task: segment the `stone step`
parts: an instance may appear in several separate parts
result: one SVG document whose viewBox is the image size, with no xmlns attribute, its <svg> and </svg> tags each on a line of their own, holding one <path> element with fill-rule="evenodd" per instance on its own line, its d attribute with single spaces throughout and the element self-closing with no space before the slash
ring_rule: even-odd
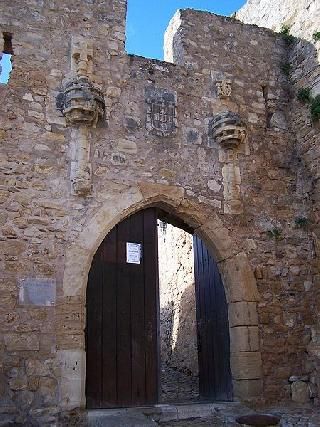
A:
<svg viewBox="0 0 320 427">
<path fill-rule="evenodd" d="M 126 410 L 122 411 L 104 410 L 100 411 L 88 411 L 88 427 L 93 427 L 153 427 L 159 425 L 154 421 L 138 411 L 130 411 Z"/>
</svg>

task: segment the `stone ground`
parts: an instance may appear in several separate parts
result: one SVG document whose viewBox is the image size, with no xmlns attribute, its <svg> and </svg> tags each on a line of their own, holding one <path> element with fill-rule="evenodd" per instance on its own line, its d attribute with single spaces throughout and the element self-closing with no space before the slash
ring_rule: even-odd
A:
<svg viewBox="0 0 320 427">
<path fill-rule="evenodd" d="M 211 404 L 158 405 L 148 408 L 139 408 L 124 410 L 102 411 L 92 411 L 89 413 L 88 420 L 84 425 L 91 427 L 154 427 L 158 426 L 165 427 L 202 427 L 206 426 L 217 427 L 236 427 L 240 425 L 235 421 L 238 416 L 254 412 L 249 408 L 237 403 L 227 403 Z M 320 427 L 320 414 L 319 409 L 309 406 L 297 407 L 293 405 L 285 407 L 270 407 L 261 409 L 256 412 L 265 413 L 270 413 L 281 417 L 280 427 Z"/>
<path fill-rule="evenodd" d="M 210 426 L 212 427 L 225 425 L 225 424 L 218 422 L 213 418 L 209 418 L 205 419 L 196 419 L 184 420 L 173 422 L 164 423 L 158 424 L 165 427 L 187 427 L 192 426 L 196 427 L 201 426 Z"/>
<path fill-rule="evenodd" d="M 162 404 L 149 407 L 122 409 L 100 410 L 85 412 L 77 412 L 65 414 L 61 414 L 58 422 L 53 416 L 50 420 L 48 418 L 39 423 L 32 420 L 16 423 L 8 419 L 7 422 L 0 414 L 0 427 L 112 427 L 203 427 L 207 426 L 216 427 L 239 427 L 240 425 L 235 421 L 237 417 L 245 414 L 257 412 L 278 415 L 281 419 L 280 427 L 320 427 L 320 409 L 313 406 L 302 406 L 290 405 L 279 407 L 265 407 L 255 411 L 245 406 L 235 402 L 229 402 L 227 403 L 212 403 L 174 404 Z"/>
</svg>

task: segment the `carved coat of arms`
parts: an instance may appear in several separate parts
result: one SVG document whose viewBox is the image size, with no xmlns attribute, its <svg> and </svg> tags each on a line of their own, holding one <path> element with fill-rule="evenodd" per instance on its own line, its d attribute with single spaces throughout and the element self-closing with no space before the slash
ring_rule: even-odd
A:
<svg viewBox="0 0 320 427">
<path fill-rule="evenodd" d="M 176 93 L 160 88 L 150 87 L 145 90 L 147 109 L 146 128 L 152 133 L 159 136 L 169 136 L 175 133 L 177 128 L 176 109 Z"/>
<path fill-rule="evenodd" d="M 232 93 L 232 89 L 231 82 L 230 80 L 219 80 L 221 81 L 216 81 L 216 88 L 218 97 L 222 98 L 226 98 L 230 97 Z"/>
</svg>

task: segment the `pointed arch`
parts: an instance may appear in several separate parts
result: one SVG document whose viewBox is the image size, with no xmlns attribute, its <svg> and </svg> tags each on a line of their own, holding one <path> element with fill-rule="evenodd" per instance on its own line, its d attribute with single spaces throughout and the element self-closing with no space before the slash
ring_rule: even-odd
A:
<svg viewBox="0 0 320 427">
<path fill-rule="evenodd" d="M 92 259 L 101 242 L 117 223 L 141 209 L 151 206 L 158 206 L 177 217 L 193 228 L 204 241 L 218 264 L 225 288 L 228 305 L 231 347 L 231 366 L 235 396 L 245 401 L 261 394 L 261 355 L 259 349 L 257 303 L 259 296 L 255 279 L 246 254 L 240 250 L 230 236 L 228 230 L 212 207 L 202 203 L 197 203 L 187 196 L 183 188 L 151 183 L 141 183 L 136 186 L 128 187 L 108 198 L 101 206 L 88 213 L 86 225 L 66 251 L 63 284 L 63 296 L 65 300 L 76 298 L 80 300 L 83 313 L 85 309 L 85 299 L 88 273 L 90 269 Z M 85 358 L 84 347 L 71 349 L 60 349 L 59 356 L 62 368 L 61 394 L 61 405 L 65 408 L 85 406 Z M 77 370 L 72 369 L 76 364 Z"/>
</svg>

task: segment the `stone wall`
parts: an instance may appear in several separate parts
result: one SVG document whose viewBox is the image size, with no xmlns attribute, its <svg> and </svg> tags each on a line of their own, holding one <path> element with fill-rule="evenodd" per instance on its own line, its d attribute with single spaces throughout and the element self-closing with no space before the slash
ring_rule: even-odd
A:
<svg viewBox="0 0 320 427">
<path fill-rule="evenodd" d="M 273 0 L 269 1 L 265 0 L 248 0 L 244 6 L 236 13 L 236 18 L 246 23 L 254 24 L 271 29 L 276 32 L 280 31 L 284 25 L 290 27 L 292 34 L 298 37 L 311 41 L 313 40 L 312 36 L 315 31 L 319 31 L 319 19 L 320 7 L 317 0 L 299 0 L 299 2 L 295 2 L 291 0 L 283 0 L 285 1 Z"/>
<path fill-rule="evenodd" d="M 269 30 L 243 24 L 233 19 L 190 10 L 180 11 L 167 34 L 168 51 L 175 64 L 126 55 L 124 51 L 125 1 L 42 1 L 26 0 L 24 9 L 18 1 L 4 0 L 0 7 L 0 32 L 12 33 L 14 68 L 8 85 L 1 85 L 0 126 L 1 151 L 0 228 L 1 249 L 0 304 L 0 403 L 3 417 L 16 416 L 21 422 L 52 421 L 60 410 L 85 407 L 85 290 L 92 257 L 105 235 L 123 218 L 147 206 L 155 205 L 171 212 L 197 231 L 217 260 L 225 287 L 229 310 L 232 372 L 235 397 L 244 400 L 282 401 L 290 398 L 290 377 L 307 378 L 308 386 L 316 385 L 314 364 L 306 351 L 312 341 L 316 353 L 319 275 L 317 261 L 317 221 L 313 201 L 318 193 L 309 191 L 314 182 L 314 175 L 301 173 L 295 133 L 291 128 L 292 86 L 281 66 L 288 59 L 288 48 L 283 38 Z M 56 299 L 49 305 L 25 305 L 19 295 L 22 279 L 52 279 L 56 289 Z M 312 127 L 305 137 L 307 146 L 318 137 Z M 310 397 L 317 404 L 319 392 L 315 386 Z"/>
<path fill-rule="evenodd" d="M 291 84 L 290 103 L 290 130 L 295 136 L 295 148 L 299 164 L 297 166 L 297 191 L 301 193 L 304 205 L 310 201 L 312 205 L 308 218 L 301 207 L 300 217 L 308 222 L 308 227 L 313 236 L 315 253 L 319 256 L 318 248 L 320 235 L 319 209 L 320 171 L 320 125 L 316 122 L 312 122 L 309 105 L 298 100 L 297 96 L 301 88 L 309 88 L 313 97 L 320 95 L 320 42 L 315 39 L 314 34 L 320 31 L 320 3 L 316 0 L 302 0 L 298 2 L 290 1 L 279 1 L 249 0 L 246 4 L 235 16 L 242 21 L 267 27 L 280 32 L 285 26 L 294 38 L 287 40 L 287 48 L 288 62 L 291 66 L 290 79 Z M 312 384 L 308 386 L 313 390 L 317 387 L 319 397 L 320 371 L 320 350 L 319 346 L 320 322 L 319 317 L 316 313 L 309 326 L 310 332 L 310 337 L 308 346 L 309 360 L 313 367 L 309 367 L 310 375 L 302 377 L 294 377 L 292 387 L 292 396 L 294 400 L 305 399 L 309 392 L 306 383 L 306 377 Z M 320 292 L 319 287 L 319 276 L 315 273 L 313 295 L 316 302 L 315 311 L 319 313 Z M 299 388 L 299 396 L 296 395 Z"/>
<path fill-rule="evenodd" d="M 162 402 L 194 400 L 199 397 L 198 360 L 197 345 L 196 314 L 196 307 L 194 277 L 194 265 L 192 235 L 169 224 L 160 221 L 158 231 L 160 308 L 160 331 L 161 349 L 160 353 L 161 363 L 161 384 L 162 396 Z"/>
</svg>

